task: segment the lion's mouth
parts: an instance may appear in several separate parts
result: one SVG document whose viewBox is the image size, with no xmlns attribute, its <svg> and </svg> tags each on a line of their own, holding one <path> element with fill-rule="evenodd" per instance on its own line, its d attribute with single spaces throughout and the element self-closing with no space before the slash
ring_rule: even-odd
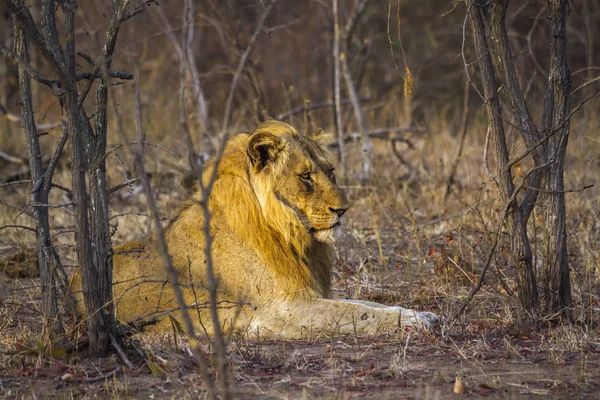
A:
<svg viewBox="0 0 600 400">
<path fill-rule="evenodd" d="M 337 222 L 330 226 L 331 227 L 323 228 L 317 228 L 311 227 L 309 230 L 310 233 L 322 232 L 332 230 L 342 225 L 340 221 L 337 221 Z"/>
</svg>

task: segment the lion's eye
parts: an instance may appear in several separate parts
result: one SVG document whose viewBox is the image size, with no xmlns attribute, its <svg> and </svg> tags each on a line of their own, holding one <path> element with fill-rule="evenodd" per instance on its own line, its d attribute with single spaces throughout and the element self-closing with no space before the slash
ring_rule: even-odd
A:
<svg viewBox="0 0 600 400">
<path fill-rule="evenodd" d="M 310 180 L 310 172 L 305 172 L 299 175 L 301 179 L 308 181 Z"/>
</svg>

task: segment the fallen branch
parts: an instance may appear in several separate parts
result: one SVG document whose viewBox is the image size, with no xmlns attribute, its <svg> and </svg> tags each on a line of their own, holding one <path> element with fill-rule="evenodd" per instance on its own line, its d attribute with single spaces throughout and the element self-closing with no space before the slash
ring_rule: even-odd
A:
<svg viewBox="0 0 600 400">
<path fill-rule="evenodd" d="M 135 367 L 124 352 L 113 335 L 113 334 L 109 332 L 109 337 L 112 345 L 115 349 L 122 360 L 127 366 L 127 367 L 132 370 L 136 368 Z"/>
<path fill-rule="evenodd" d="M 90 378 L 86 380 L 83 381 L 83 383 L 94 383 L 107 380 L 112 379 L 122 372 L 122 370 L 121 369 L 117 369 L 107 374 L 94 378 Z"/>
</svg>

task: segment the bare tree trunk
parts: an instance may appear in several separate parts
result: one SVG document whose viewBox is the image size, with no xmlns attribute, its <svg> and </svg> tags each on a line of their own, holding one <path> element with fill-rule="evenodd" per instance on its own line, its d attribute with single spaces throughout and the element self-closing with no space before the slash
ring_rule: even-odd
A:
<svg viewBox="0 0 600 400">
<path fill-rule="evenodd" d="M 587 37 L 587 45 L 586 68 L 587 68 L 586 75 L 586 79 L 589 83 L 594 77 L 594 68 L 593 70 L 595 52 L 594 52 L 596 28 L 595 24 L 592 23 L 593 15 L 589 4 L 591 0 L 583 0 L 582 11 L 583 16 L 584 20 L 584 26 L 586 31 Z M 584 119 L 587 120 L 589 111 L 587 107 L 584 110 Z"/>
<path fill-rule="evenodd" d="M 334 101 L 335 105 L 334 109 L 335 113 L 335 125 L 337 130 L 338 152 L 338 157 L 340 165 L 340 174 L 343 180 L 347 180 L 346 159 L 343 126 L 341 111 L 341 95 L 340 62 L 340 35 L 338 9 L 338 0 L 332 0 L 333 10 L 334 28 L 333 51 L 332 51 L 334 67 Z"/>
<path fill-rule="evenodd" d="M 78 264 L 81 271 L 85 305 L 87 313 L 88 335 L 91 353 L 96 356 L 105 356 L 110 351 L 110 335 L 115 335 L 115 328 L 111 286 L 112 280 L 112 270 L 110 240 L 106 240 L 103 231 L 108 223 L 108 212 L 103 208 L 101 191 L 106 189 L 98 187 L 105 184 L 102 172 L 97 173 L 96 168 L 98 150 L 96 141 L 106 139 L 92 134 L 86 115 L 79 106 L 79 92 L 77 88 L 75 64 L 75 18 L 76 4 L 70 3 L 64 6 L 65 16 L 66 46 L 64 51 L 65 83 L 66 93 L 64 97 L 64 105 L 67 121 L 67 127 L 71 141 L 72 185 L 76 231 L 76 248 Z M 96 125 L 106 124 L 105 106 L 104 114 L 96 115 Z M 98 88 L 97 101 L 102 99 L 103 84 L 99 83 Z M 104 93 L 104 104 L 107 96 Z M 100 156 L 104 156 L 104 151 Z"/>
<path fill-rule="evenodd" d="M 30 199 L 36 224 L 37 253 L 43 296 L 43 305 L 45 321 L 44 329 L 48 329 L 51 335 L 56 335 L 62 330 L 57 301 L 50 232 L 48 206 L 49 185 L 44 185 L 44 172 L 42 162 L 42 155 L 39 143 L 34 116 L 31 87 L 31 78 L 21 65 L 18 69 L 19 84 L 22 107 L 22 120 L 26 137 L 29 159 L 32 187 L 30 194 Z M 29 62 L 27 40 L 15 21 L 14 28 L 14 52 L 25 62 Z"/>
<path fill-rule="evenodd" d="M 366 182 L 370 179 L 371 171 L 371 167 L 372 145 L 367 133 L 366 123 L 360 102 L 359 95 L 348 64 L 348 54 L 350 42 L 356 24 L 368 0 L 358 0 L 355 4 L 354 9 L 350 18 L 346 24 L 341 40 L 341 47 L 339 56 L 347 92 L 353 108 L 356 121 L 360 135 L 362 164 L 361 175 L 361 181 Z M 340 17 L 336 15 L 336 25 L 338 25 L 337 20 Z"/>
<path fill-rule="evenodd" d="M 483 85 L 490 132 L 493 143 L 497 166 L 497 182 L 503 201 L 511 201 L 510 210 L 512 238 L 511 246 L 512 250 L 512 257 L 511 262 L 515 267 L 517 278 L 518 293 L 521 304 L 526 310 L 533 311 L 538 310 L 539 302 L 535 274 L 533 269 L 531 248 L 527 234 L 527 220 L 523 218 L 523 214 L 513 193 L 515 189 L 509 165 L 509 154 L 507 149 L 501 108 L 497 92 L 497 84 L 491 56 L 489 50 L 487 35 L 485 31 L 483 11 L 476 5 L 476 1 L 470 0 L 469 5 L 470 18 L 481 75 Z"/>
<path fill-rule="evenodd" d="M 550 313 L 559 312 L 567 317 L 571 314 L 568 310 L 571 304 L 571 291 L 568 258 L 566 224 L 566 212 L 564 188 L 564 166 L 570 126 L 570 107 L 571 74 L 567 64 L 566 16 L 568 7 L 567 0 L 548 0 L 551 26 L 549 86 L 546 96 L 551 96 L 552 100 L 547 102 L 554 104 L 551 128 L 554 134 L 548 141 L 548 158 L 551 162 L 550 166 L 544 175 L 543 184 L 544 191 L 541 195 L 541 201 L 544 206 L 545 238 L 542 273 L 544 282 L 545 312 Z"/>
<path fill-rule="evenodd" d="M 569 132 L 571 76 L 567 63 L 566 15 L 568 7 L 567 0 L 548 0 L 551 27 L 550 40 L 550 67 L 540 127 L 534 123 L 519 83 L 506 30 L 506 12 L 509 0 L 497 0 L 490 2 L 470 0 L 468 4 L 484 87 L 485 98 L 489 118 L 498 120 L 490 126 L 493 139 L 504 141 L 503 131 L 500 136 L 498 127 L 502 125 L 501 110 L 497 95 L 492 60 L 489 52 L 484 23 L 487 18 L 494 47 L 494 53 L 497 67 L 504 80 L 504 85 L 517 126 L 527 147 L 527 152 L 517 160 L 531 154 L 535 164 L 530 175 L 529 188 L 520 205 L 516 202 L 511 207 L 513 230 L 513 255 L 517 269 L 517 279 L 521 300 L 526 308 L 537 309 L 537 295 L 529 245 L 526 232 L 527 222 L 535 204 L 541 204 L 544 218 L 544 238 L 541 273 L 543 287 L 545 312 L 549 315 L 562 315 L 568 317 L 571 298 L 566 232 L 566 213 L 564 193 L 564 166 Z M 512 179 L 508 155 L 504 156 L 505 149 L 500 149 L 496 142 L 496 154 L 498 158 L 498 179 L 503 197 L 512 190 Z M 510 187 L 505 186 L 510 180 Z"/>
<path fill-rule="evenodd" d="M 42 0 L 41 27 L 40 31 L 27 8 L 10 0 L 5 1 L 13 16 L 15 23 L 37 48 L 58 77 L 58 81 L 45 79 L 26 61 L 13 57 L 15 61 L 39 82 L 49 87 L 60 101 L 66 120 L 65 132 L 50 163 L 43 182 L 44 204 L 51 184 L 52 173 L 68 136 L 69 140 L 72 166 L 72 190 L 75 220 L 77 261 L 81 270 L 83 294 L 88 318 L 88 335 L 91 354 L 104 357 L 109 351 L 111 338 L 115 337 L 115 323 L 112 299 L 112 252 L 110 238 L 108 195 L 106 188 L 106 169 L 105 164 L 107 125 L 107 93 L 109 76 L 124 79 L 132 79 L 132 75 L 109 69 L 121 23 L 144 11 L 153 2 L 149 1 L 127 8 L 129 0 L 111 0 L 112 15 L 99 59 L 95 62 L 85 57 L 93 66 L 93 71 L 84 77 L 78 74 L 75 67 L 75 14 L 78 6 L 75 0 L 66 0 L 58 3 L 64 16 L 62 20 L 64 25 L 60 41 L 56 21 L 56 2 L 52 0 Z M 83 105 L 86 97 L 96 79 L 100 80 L 97 87 L 95 117 L 95 128 L 92 127 Z M 78 80 L 87 80 L 80 93 L 77 84 Z M 57 253 L 51 252 L 52 259 L 58 262 Z M 39 182 L 34 179 L 34 190 Z"/>
<path fill-rule="evenodd" d="M 0 106 L 7 107 L 9 102 L 9 93 L 13 91 L 9 82 L 9 65 L 8 58 L 4 57 L 0 57 L 0 80 L 5 83 L 0 91 Z M 7 44 L 11 42 L 12 29 L 11 28 L 11 19 L 9 15 L 5 15 L 5 5 L 0 3 L 0 41 L 4 41 Z M 8 118 L 3 118 L 2 124 L 0 127 L 7 135 L 7 137 L 11 137 L 12 125 Z"/>
<path fill-rule="evenodd" d="M 548 165 L 533 176 L 530 186 L 541 187 L 541 201 L 545 223 L 543 227 L 545 233 L 542 269 L 542 277 L 544 284 L 544 297 L 545 311 L 549 314 L 559 312 L 568 317 L 567 309 L 570 305 L 570 283 L 566 239 L 566 213 L 564 195 L 564 165 L 570 125 L 569 125 L 571 77 L 567 64 L 566 47 L 566 24 L 567 2 L 560 0 L 548 0 L 551 24 L 550 47 L 550 68 L 543 109 L 541 128 L 539 129 L 534 123 L 519 85 L 506 32 L 505 19 L 508 0 L 494 1 L 491 12 L 491 23 L 497 55 L 500 60 L 499 67 L 504 74 L 507 91 L 510 97 L 513 113 L 517 118 L 523 138 L 534 159 L 536 166 Z M 540 192 L 532 189 L 525 198 L 521 207 L 527 217 Z M 547 136 L 548 140 L 540 146 L 536 144 Z"/>
</svg>

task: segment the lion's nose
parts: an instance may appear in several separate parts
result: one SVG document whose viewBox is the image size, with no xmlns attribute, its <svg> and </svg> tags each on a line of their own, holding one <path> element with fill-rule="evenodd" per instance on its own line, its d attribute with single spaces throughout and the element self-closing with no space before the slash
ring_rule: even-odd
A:
<svg viewBox="0 0 600 400">
<path fill-rule="evenodd" d="M 334 213 L 338 214 L 339 218 L 340 216 L 341 218 L 348 209 L 348 207 L 344 207 L 346 208 L 337 208 L 339 209 L 330 208 L 330 211 L 334 212 Z"/>
</svg>

